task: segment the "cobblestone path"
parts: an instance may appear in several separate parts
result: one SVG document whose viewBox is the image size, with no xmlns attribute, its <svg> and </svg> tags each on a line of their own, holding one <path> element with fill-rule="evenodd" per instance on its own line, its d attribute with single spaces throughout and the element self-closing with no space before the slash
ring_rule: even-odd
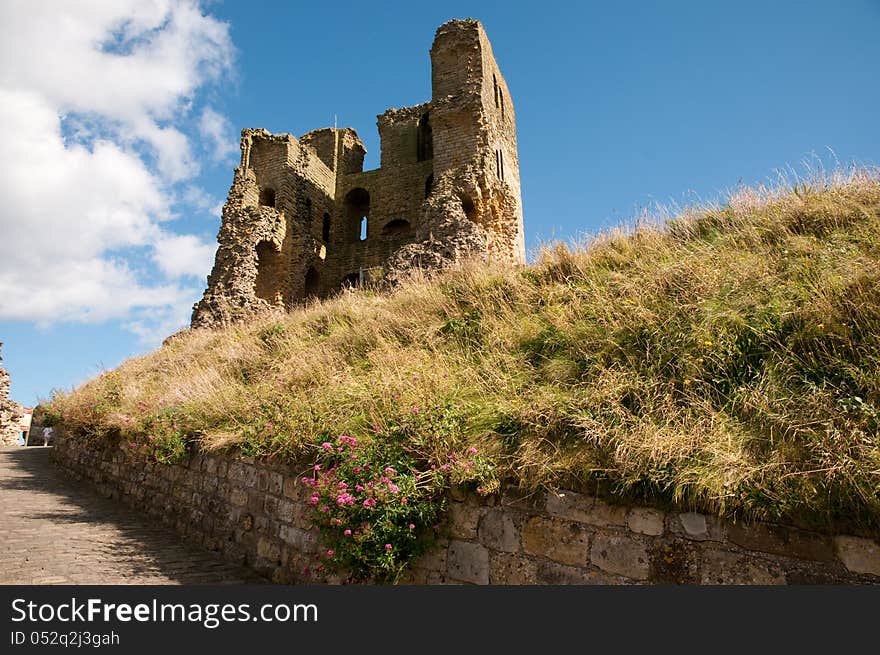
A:
<svg viewBox="0 0 880 655">
<path fill-rule="evenodd" d="M 86 485 L 77 483 L 66 477 L 50 460 L 51 448 L 35 447 L 0 448 L 0 584 L 205 584 L 266 582 L 251 571 L 224 561 L 220 556 L 189 544 L 167 527 L 153 524 L 145 517 L 115 501 L 103 498 Z"/>
</svg>

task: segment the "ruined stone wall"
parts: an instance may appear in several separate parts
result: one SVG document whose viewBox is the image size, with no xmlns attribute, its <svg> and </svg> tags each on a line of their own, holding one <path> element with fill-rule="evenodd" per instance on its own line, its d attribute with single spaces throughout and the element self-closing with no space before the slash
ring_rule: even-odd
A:
<svg viewBox="0 0 880 655">
<path fill-rule="evenodd" d="M 269 308 L 288 308 L 312 297 L 327 297 L 355 281 L 382 281 L 391 284 L 412 267 L 438 269 L 469 258 L 525 263 L 522 209 L 513 103 L 481 23 L 473 20 L 455 20 L 438 28 L 432 48 L 432 100 L 417 106 L 390 110 L 377 117 L 381 146 L 381 168 L 363 172 L 364 148 L 354 129 L 321 128 L 298 138 L 250 129 L 242 130 L 242 159 L 223 211 L 218 251 L 203 299 L 194 308 L 192 326 L 208 326 L 236 321 Z M 366 217 L 366 239 L 361 236 L 361 220 Z"/>
<path fill-rule="evenodd" d="M 18 445 L 20 433 L 20 424 L 24 411 L 23 406 L 8 397 L 11 383 L 9 374 L 2 366 L 2 354 L 0 354 L 0 447 Z M 2 351 L 2 342 L 0 342 L 0 351 Z"/>
<path fill-rule="evenodd" d="M 877 535 L 828 535 L 779 525 L 731 523 L 701 513 L 608 503 L 602 499 L 572 492 L 525 494 L 510 486 L 501 493 L 486 498 L 454 491 L 449 500 L 447 537 L 412 565 L 407 582 L 415 584 L 457 583 L 476 584 L 880 584 L 880 542 Z M 185 466 L 148 463 L 132 455 L 126 443 L 93 442 L 69 436 L 61 428 L 52 456 L 70 473 L 95 485 L 105 496 L 117 498 L 175 528 L 181 535 L 238 563 L 247 564 L 278 582 L 339 581 L 337 576 L 315 576 L 315 555 L 319 547 L 319 532 L 310 524 L 307 500 L 311 492 L 299 480 L 308 468 L 262 463 L 249 458 L 196 454 Z"/>
</svg>

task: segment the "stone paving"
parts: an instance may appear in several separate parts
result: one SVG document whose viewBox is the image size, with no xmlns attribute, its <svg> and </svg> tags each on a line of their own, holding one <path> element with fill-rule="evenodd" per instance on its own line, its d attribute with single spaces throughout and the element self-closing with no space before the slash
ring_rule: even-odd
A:
<svg viewBox="0 0 880 655">
<path fill-rule="evenodd" d="M 68 478 L 50 459 L 51 447 L 0 448 L 0 584 L 225 584 L 267 582 L 251 571 L 225 561 L 218 555 L 184 542 L 169 528 L 153 524 L 145 517 L 115 501 L 103 498 L 89 487 Z"/>
</svg>

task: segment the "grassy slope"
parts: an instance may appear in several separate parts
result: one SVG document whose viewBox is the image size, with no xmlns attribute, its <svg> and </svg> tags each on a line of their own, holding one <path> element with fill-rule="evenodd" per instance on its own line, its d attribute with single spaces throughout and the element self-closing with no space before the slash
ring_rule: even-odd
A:
<svg viewBox="0 0 880 655">
<path fill-rule="evenodd" d="M 527 269 L 472 267 L 450 272 L 433 281 L 416 279 L 392 295 L 352 293 L 290 313 L 223 330 L 187 332 L 150 355 L 132 360 L 76 390 L 54 396 L 50 407 L 67 425 L 99 436 L 114 428 L 129 437 L 152 430 L 149 417 L 166 412 L 185 434 L 198 436 L 206 449 L 238 447 L 251 456 L 305 457 L 327 436 L 402 433 L 425 458 L 439 460 L 451 450 L 475 446 L 494 460 L 500 477 L 528 486 L 594 487 L 721 513 L 831 525 L 878 526 L 880 518 L 880 177 L 863 171 L 785 190 L 745 190 L 722 206 L 687 212 L 664 225 L 605 235 L 576 250 L 559 245 Z"/>
</svg>

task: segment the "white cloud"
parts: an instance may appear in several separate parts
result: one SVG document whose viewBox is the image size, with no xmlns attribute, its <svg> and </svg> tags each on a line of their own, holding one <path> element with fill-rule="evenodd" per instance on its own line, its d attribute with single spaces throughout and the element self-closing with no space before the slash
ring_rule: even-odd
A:
<svg viewBox="0 0 880 655">
<path fill-rule="evenodd" d="M 230 134 L 232 128 L 227 118 L 206 106 L 201 116 L 199 124 L 200 133 L 212 144 L 212 155 L 216 162 L 224 162 L 239 149 L 239 143 Z"/>
<path fill-rule="evenodd" d="M 203 243 L 200 239 L 192 235 L 169 235 L 159 239 L 153 252 L 153 259 L 162 271 L 170 277 L 197 276 L 202 283 L 210 271 L 216 249 L 216 245 Z"/>
<path fill-rule="evenodd" d="M 199 171 L 186 132 L 201 127 L 208 115 L 215 153 L 228 124 L 217 111 L 202 112 L 198 125 L 191 114 L 200 90 L 230 70 L 233 52 L 227 25 L 203 13 L 198 2 L 191 0 L 65 0 L 8 0 L 0 5 L 0 120 L 5 130 L 0 146 L 0 246 L 0 319 L 20 319 L 41 322 L 123 320 L 141 337 L 176 320 L 185 323 L 198 289 L 189 276 L 205 276 L 215 248 L 197 237 L 173 232 L 167 221 L 176 215 L 170 200 L 176 196 L 178 183 L 189 179 Z"/>
</svg>

